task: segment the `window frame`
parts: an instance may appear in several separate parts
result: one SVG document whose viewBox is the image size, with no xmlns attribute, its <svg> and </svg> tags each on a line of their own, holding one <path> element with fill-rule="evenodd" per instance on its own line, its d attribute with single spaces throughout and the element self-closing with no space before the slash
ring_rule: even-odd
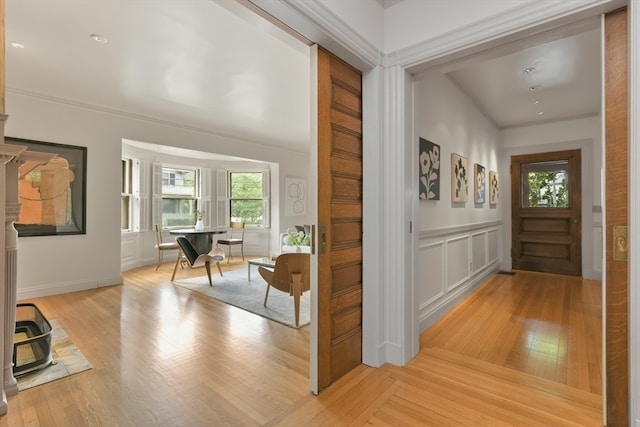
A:
<svg viewBox="0 0 640 427">
<path fill-rule="evenodd" d="M 133 200 L 134 199 L 133 188 L 134 173 L 133 168 L 133 159 L 128 157 L 122 157 L 121 160 L 121 232 L 125 233 L 134 231 L 134 214 L 133 209 L 134 205 Z M 123 213 L 126 208 L 127 222 L 127 228 L 123 228 Z M 128 199 L 125 209 L 124 197 Z"/>
<path fill-rule="evenodd" d="M 201 202 L 202 184 L 202 171 L 200 167 L 194 166 L 181 165 L 162 163 L 160 166 L 160 189 L 159 222 L 163 229 L 182 228 L 195 226 L 196 218 L 196 211 L 201 210 L 202 200 Z M 194 171 L 194 195 L 187 197 L 181 197 L 178 195 L 164 192 L 164 179 L 165 169 L 169 169 L 177 171 Z M 168 225 L 164 224 L 164 199 L 179 200 L 193 200 L 193 223 L 188 224 Z"/>
<path fill-rule="evenodd" d="M 260 200 L 262 205 L 262 221 L 260 224 L 248 223 L 244 224 L 246 228 L 270 228 L 270 191 L 269 187 L 270 183 L 270 169 L 228 169 L 226 172 L 226 223 L 229 224 L 232 220 L 231 211 L 232 213 L 232 202 L 235 200 Z M 251 173 L 260 174 L 262 177 L 262 196 L 259 198 L 233 198 L 231 194 L 232 184 L 232 174 L 246 174 Z"/>
</svg>

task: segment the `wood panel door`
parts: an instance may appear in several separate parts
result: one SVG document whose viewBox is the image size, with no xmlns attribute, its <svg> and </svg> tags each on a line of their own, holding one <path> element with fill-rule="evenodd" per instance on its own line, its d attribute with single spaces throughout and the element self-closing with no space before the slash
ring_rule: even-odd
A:
<svg viewBox="0 0 640 427">
<path fill-rule="evenodd" d="M 361 73 L 324 50 L 318 49 L 318 265 L 318 390 L 321 390 L 361 363 L 362 357 L 362 110 Z"/>
<path fill-rule="evenodd" d="M 629 205 L 628 192 L 629 171 L 628 158 L 629 147 L 628 136 L 629 123 L 628 106 L 628 46 L 627 11 L 624 9 L 605 15 L 605 167 L 606 175 L 605 184 L 606 206 L 605 253 L 606 288 L 605 293 L 605 332 L 606 426 L 629 426 L 629 268 L 626 260 L 614 255 L 614 227 L 627 226 L 629 221 L 628 212 Z"/>
<path fill-rule="evenodd" d="M 557 152 L 513 156 L 511 162 L 512 200 L 512 267 L 518 269 L 581 276 L 581 154 L 579 149 Z"/>
</svg>

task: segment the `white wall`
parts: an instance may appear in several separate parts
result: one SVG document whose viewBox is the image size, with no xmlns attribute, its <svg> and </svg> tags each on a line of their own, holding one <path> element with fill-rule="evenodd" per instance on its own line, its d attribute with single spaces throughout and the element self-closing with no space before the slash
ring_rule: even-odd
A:
<svg viewBox="0 0 640 427">
<path fill-rule="evenodd" d="M 497 208 L 504 203 L 501 199 L 496 206 L 490 206 L 488 200 L 483 204 L 474 204 L 474 162 L 485 167 L 487 183 L 489 171 L 498 171 L 498 154 L 499 132 L 451 82 L 447 77 L 436 73 L 431 73 L 419 78 L 414 84 L 414 110 L 416 157 L 417 165 L 418 137 L 423 138 L 440 145 L 440 200 L 417 201 L 416 218 L 417 243 L 415 264 L 416 290 L 420 332 L 428 327 L 492 272 L 496 270 L 501 256 L 501 210 Z M 453 203 L 451 197 L 451 152 L 468 158 L 468 199 L 467 203 Z"/>
<path fill-rule="evenodd" d="M 582 273 L 585 278 L 598 280 L 602 279 L 602 191 L 601 187 L 602 155 L 602 118 L 598 116 L 590 117 L 551 123 L 501 130 L 500 135 L 500 155 L 501 176 L 507 178 L 501 180 L 502 211 L 505 222 L 504 245 L 509 248 L 511 244 L 511 218 L 510 213 L 511 201 L 510 197 L 511 191 L 509 177 L 510 156 L 515 155 L 573 149 L 580 149 L 582 154 Z M 511 259 L 506 257 L 502 266 L 505 270 L 511 268 Z"/>
<path fill-rule="evenodd" d="M 9 117 L 6 126 L 6 135 L 15 137 L 87 147 L 87 235 L 29 237 L 19 238 L 18 273 L 18 299 L 22 299 L 68 292 L 121 283 L 120 182 L 120 163 L 123 138 L 253 159 L 280 164 L 280 176 L 306 177 L 309 169 L 309 153 L 294 152 L 249 141 L 243 141 L 192 131 L 181 126 L 142 120 L 138 117 L 128 117 L 8 91 L 6 95 L 6 110 Z M 271 225 L 288 227 L 299 220 L 284 216 L 284 201 L 279 199 Z M 137 241 L 134 249 L 145 261 L 154 262 L 148 255 L 148 246 L 153 247 L 154 239 L 147 233 Z M 281 178 L 277 184 L 280 195 L 284 190 L 284 184 Z M 277 244 L 277 237 L 273 237 L 273 244 Z"/>
</svg>

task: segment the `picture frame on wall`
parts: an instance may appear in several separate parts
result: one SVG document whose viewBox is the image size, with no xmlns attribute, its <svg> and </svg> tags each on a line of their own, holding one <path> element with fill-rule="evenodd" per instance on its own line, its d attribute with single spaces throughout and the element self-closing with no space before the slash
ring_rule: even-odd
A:
<svg viewBox="0 0 640 427">
<path fill-rule="evenodd" d="M 497 205 L 499 197 L 499 178 L 498 173 L 494 171 L 489 171 L 489 205 Z"/>
<path fill-rule="evenodd" d="M 29 151 L 51 153 L 57 155 L 44 165 L 39 165 L 24 173 L 20 172 L 18 188 L 21 206 L 19 219 L 14 224 L 19 237 L 34 236 L 61 235 L 86 234 L 86 207 L 87 147 L 16 138 L 6 137 L 4 143 L 25 146 Z"/>
<path fill-rule="evenodd" d="M 451 194 L 452 202 L 457 203 L 463 203 L 468 201 L 468 159 L 456 153 L 451 153 Z"/>
<path fill-rule="evenodd" d="M 306 215 L 306 190 L 307 192 L 306 180 L 301 178 L 287 177 L 285 180 L 285 216 L 297 216 Z"/>
<path fill-rule="evenodd" d="M 419 140 L 419 200 L 440 200 L 440 146 L 432 142 L 420 137 Z"/>
<path fill-rule="evenodd" d="M 474 202 L 477 204 L 484 204 L 486 199 L 485 196 L 486 192 L 485 190 L 486 186 L 485 167 L 475 162 L 474 167 L 474 183 L 475 191 Z"/>
</svg>

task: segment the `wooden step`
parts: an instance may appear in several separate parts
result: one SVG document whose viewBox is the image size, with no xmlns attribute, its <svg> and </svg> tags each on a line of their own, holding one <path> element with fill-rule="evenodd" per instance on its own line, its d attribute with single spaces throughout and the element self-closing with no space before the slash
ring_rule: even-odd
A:
<svg viewBox="0 0 640 427">
<path fill-rule="evenodd" d="M 424 399 L 423 406 L 437 405 L 441 408 L 449 407 L 448 412 L 473 421 L 477 425 L 560 426 L 602 426 L 602 399 L 600 395 L 577 389 L 568 386 L 438 348 L 423 348 L 420 353 L 403 368 L 387 366 L 396 382 L 405 393 L 400 392 L 395 395 L 411 400 L 418 404 Z M 460 425 L 468 424 L 457 420 Z"/>
</svg>

